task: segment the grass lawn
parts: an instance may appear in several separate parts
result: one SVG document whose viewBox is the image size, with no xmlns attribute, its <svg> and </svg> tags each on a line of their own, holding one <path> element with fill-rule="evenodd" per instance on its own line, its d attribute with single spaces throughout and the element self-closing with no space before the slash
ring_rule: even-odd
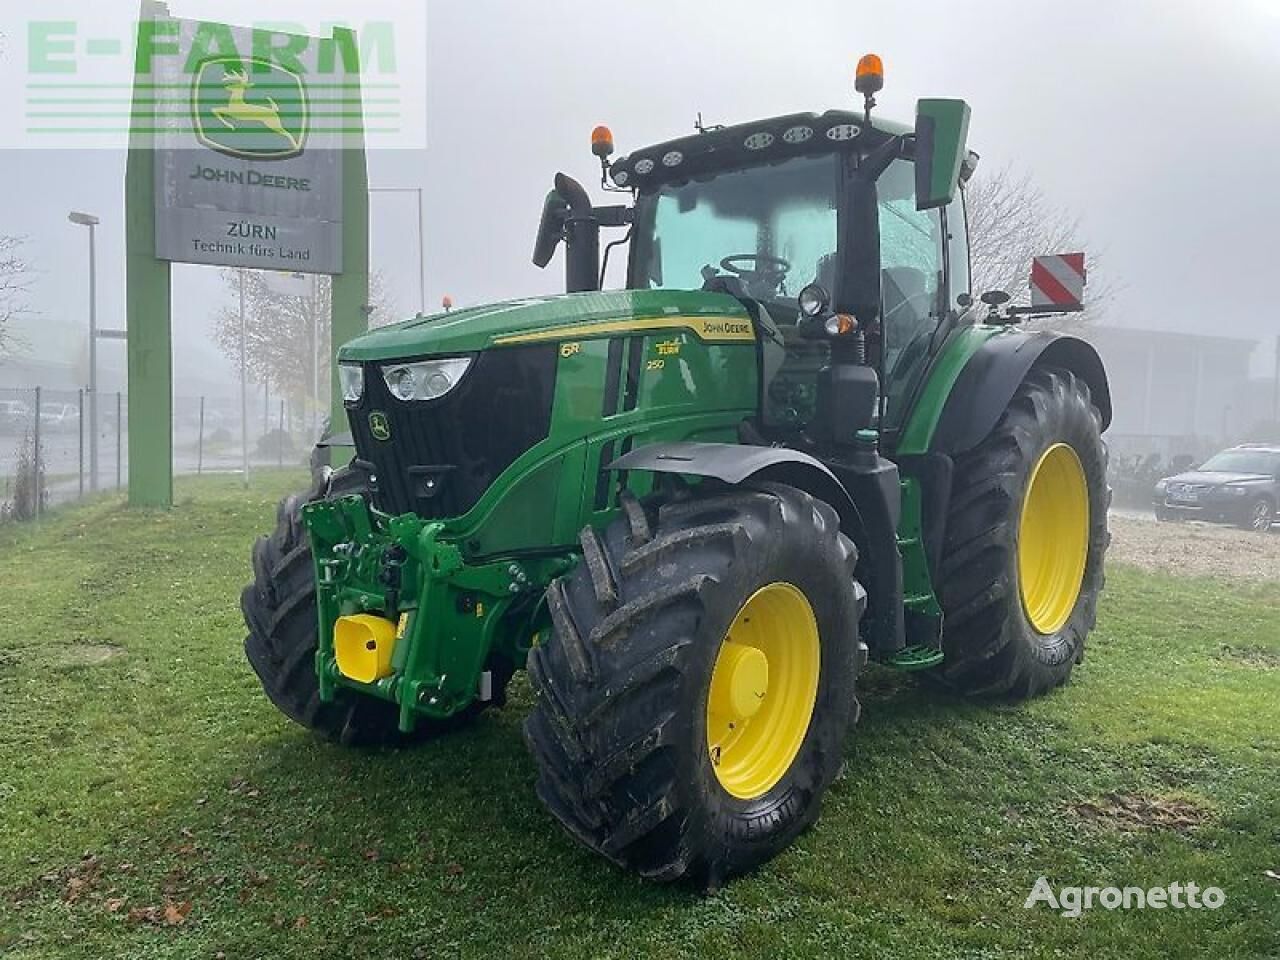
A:
<svg viewBox="0 0 1280 960">
<path fill-rule="evenodd" d="M 1023 707 L 974 705 L 937 695 L 910 678 L 871 669 L 864 677 L 864 720 L 848 741 L 846 773 L 830 792 L 820 823 L 768 867 L 712 896 L 642 883 L 574 845 L 539 806 L 519 726 L 530 697 L 522 679 L 507 710 L 489 714 L 467 731 L 408 752 L 357 753 L 321 743 L 274 712 L 243 657 L 239 600 L 254 536 L 271 526 L 277 496 L 303 480 L 299 474 L 267 474 L 245 495 L 231 478 L 178 482 L 179 507 L 170 512 L 127 512 L 113 499 L 60 511 L 37 527 L 0 528 L 0 953 L 24 958 L 612 957 L 925 957 L 1255 958 L 1280 956 L 1280 865 L 1280 585 L 1241 586 L 1159 576 L 1113 565 L 1101 621 L 1073 684 Z M 1080 920 L 1022 905 L 1040 874 L 1054 886 L 1153 886 L 1188 881 L 1225 890 L 1226 906 L 1210 910 L 1088 911 Z"/>
</svg>

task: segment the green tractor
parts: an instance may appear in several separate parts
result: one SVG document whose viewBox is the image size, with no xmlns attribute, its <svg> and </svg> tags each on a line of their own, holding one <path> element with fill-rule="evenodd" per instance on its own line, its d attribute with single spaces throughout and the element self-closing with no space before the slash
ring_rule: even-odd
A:
<svg viewBox="0 0 1280 960">
<path fill-rule="evenodd" d="M 920 100 L 913 129 L 871 119 L 879 62 L 868 56 L 858 70 L 864 110 L 795 114 L 699 132 L 614 159 L 607 129 L 592 136 L 604 186 L 628 202 L 596 207 L 580 184 L 560 174 L 545 204 L 533 260 L 544 267 L 563 244 L 568 293 L 418 317 L 359 337 L 339 350 L 340 380 L 355 458 L 339 470 L 319 469 L 313 490 L 280 505 L 277 530 L 253 549 L 254 582 L 243 592 L 247 655 L 271 700 L 294 721 L 346 744 L 408 743 L 450 728 L 504 701 L 514 671 L 526 667 L 535 705 L 524 726 L 543 804 L 578 841 L 646 877 L 714 886 L 773 857 L 815 819 L 859 711 L 855 681 L 868 660 L 925 673 L 958 693 L 1023 699 L 1066 681 L 1093 627 L 1108 540 L 1105 430 L 1111 414 L 1107 378 L 1096 352 L 1081 339 L 1021 329 L 1004 293 L 971 298 L 963 186 L 977 160 L 965 147 L 969 108 L 960 100 Z M 600 228 L 619 228 L 628 247 L 626 290 L 601 291 Z"/>
</svg>

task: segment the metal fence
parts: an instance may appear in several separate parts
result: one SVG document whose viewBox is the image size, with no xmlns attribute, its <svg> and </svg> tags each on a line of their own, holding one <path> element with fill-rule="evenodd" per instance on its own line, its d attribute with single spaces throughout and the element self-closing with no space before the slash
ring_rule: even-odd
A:
<svg viewBox="0 0 1280 960">
<path fill-rule="evenodd" d="M 120 489 L 128 484 L 128 399 L 126 393 L 98 393 L 97 430 L 91 429 L 91 398 L 85 390 L 0 388 L 0 519 L 27 519 L 54 505 L 71 502 L 100 491 Z M 172 418 L 174 474 L 235 473 L 242 471 L 241 413 L 237 399 L 175 396 Z M 261 395 L 249 408 L 247 443 L 250 466 L 279 467 L 304 463 L 311 450 L 315 419 L 291 408 L 286 401 Z"/>
</svg>

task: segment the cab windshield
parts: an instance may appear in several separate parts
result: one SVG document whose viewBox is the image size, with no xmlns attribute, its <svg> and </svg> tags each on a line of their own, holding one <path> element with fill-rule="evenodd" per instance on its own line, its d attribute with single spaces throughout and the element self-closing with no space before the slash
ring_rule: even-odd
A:
<svg viewBox="0 0 1280 960">
<path fill-rule="evenodd" d="M 739 278 L 747 295 L 761 301 L 792 301 L 805 285 L 824 278 L 829 291 L 832 279 L 821 275 L 833 271 L 837 232 L 838 169 L 834 155 L 815 158 L 797 158 L 782 164 L 721 173 L 711 180 L 664 188 L 639 200 L 632 283 L 645 288 L 699 289 L 716 276 Z"/>
<path fill-rule="evenodd" d="M 765 343 L 765 419 L 802 427 L 813 413 L 817 372 L 826 360 L 827 342 L 800 337 L 796 296 L 806 286 L 817 281 L 830 295 L 836 292 L 840 156 L 830 154 L 720 173 L 710 179 L 661 188 L 638 199 L 630 278 L 632 287 L 696 290 L 710 285 L 760 301 L 778 332 L 786 356 L 773 359 L 776 347 Z M 894 426 L 925 369 L 929 347 L 947 303 L 943 288 L 945 235 L 939 210 L 916 210 L 913 166 L 908 160 L 895 160 L 877 182 L 878 195 L 888 424 Z M 963 239 L 962 212 L 954 224 Z"/>
</svg>

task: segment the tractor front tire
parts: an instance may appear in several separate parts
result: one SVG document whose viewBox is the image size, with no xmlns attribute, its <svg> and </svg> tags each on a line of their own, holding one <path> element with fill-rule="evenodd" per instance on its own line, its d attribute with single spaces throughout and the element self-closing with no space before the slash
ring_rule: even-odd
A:
<svg viewBox="0 0 1280 960">
<path fill-rule="evenodd" d="M 1019 388 L 994 430 L 979 446 L 957 458 L 939 578 L 939 599 L 944 610 L 943 663 L 938 673 L 945 684 L 962 693 L 1016 699 L 1038 695 L 1065 682 L 1083 656 L 1086 637 L 1095 624 L 1098 599 L 1104 583 L 1103 562 L 1109 539 L 1107 516 L 1111 494 L 1106 479 L 1107 453 L 1100 436 L 1102 419 L 1085 382 L 1066 369 L 1035 368 Z"/>
<path fill-rule="evenodd" d="M 867 655 L 857 636 L 864 595 L 852 577 L 857 555 L 831 507 L 794 488 L 769 484 L 650 504 L 627 499 L 623 517 L 599 532 L 582 531 L 583 562 L 550 586 L 547 596 L 555 630 L 529 656 L 529 675 L 537 704 L 524 729 L 539 770 L 537 793 L 550 811 L 582 844 L 647 877 L 711 888 L 775 856 L 817 817 L 823 794 L 840 769 L 845 733 L 857 714 L 855 674 Z"/>
<path fill-rule="evenodd" d="M 286 716 L 329 740 L 352 746 L 406 745 L 455 725 L 458 721 L 429 721 L 421 717 L 412 735 L 398 730 L 398 711 L 393 703 L 340 690 L 332 703 L 321 702 L 315 659 L 318 643 L 318 620 L 312 554 L 301 516 L 302 507 L 310 501 L 368 492 L 364 474 L 345 468 L 331 473 L 327 469 L 318 471 L 315 485 L 306 495 L 285 497 L 277 509 L 277 529 L 268 537 L 259 537 L 252 554 L 254 580 L 242 591 L 241 606 L 248 631 L 244 650 L 269 699 Z"/>
</svg>

